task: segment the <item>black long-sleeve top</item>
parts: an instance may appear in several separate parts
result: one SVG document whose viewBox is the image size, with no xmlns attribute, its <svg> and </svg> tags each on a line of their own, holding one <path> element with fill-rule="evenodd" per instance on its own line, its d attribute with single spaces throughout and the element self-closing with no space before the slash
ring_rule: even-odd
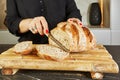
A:
<svg viewBox="0 0 120 80">
<path fill-rule="evenodd" d="M 65 21 L 69 18 L 74 18 L 72 17 L 79 18 L 81 21 L 81 17 L 79 9 L 77 8 L 74 0 L 7 0 L 7 14 L 5 20 L 5 24 L 10 32 L 15 35 L 20 37 L 18 41 L 34 41 L 32 42 L 36 44 L 41 43 L 41 44 L 45 43 L 48 43 L 48 40 L 46 36 L 40 36 L 40 34 L 31 34 L 33 33 L 29 31 L 25 33 L 19 33 L 19 24 L 21 20 L 28 18 L 32 18 L 40 16 L 44 16 L 46 19 L 48 23 L 49 29 L 50 30 L 54 28 L 59 22 Z"/>
</svg>

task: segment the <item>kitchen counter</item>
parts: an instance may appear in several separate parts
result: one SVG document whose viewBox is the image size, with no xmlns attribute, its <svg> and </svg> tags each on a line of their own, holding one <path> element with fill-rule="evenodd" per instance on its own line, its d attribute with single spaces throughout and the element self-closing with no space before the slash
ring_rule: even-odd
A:
<svg viewBox="0 0 120 80">
<path fill-rule="evenodd" d="M 92 80 L 89 72 L 79 72 L 73 71 L 75 72 L 71 71 L 54 71 L 38 70 L 19 70 L 15 75 L 11 76 L 2 76 L 0 72 L 0 80 Z M 113 57 L 113 58 L 117 63 L 119 66 L 120 68 L 120 46 L 111 46 L 105 45 L 105 46 L 110 53 Z M 117 74 L 111 74 L 105 73 L 104 76 L 103 80 L 120 80 L 120 72 Z M 8 44 L 10 45 L 4 44 L 0 44 L 0 53 L 1 53 L 9 48 L 13 46 L 13 45 Z"/>
</svg>

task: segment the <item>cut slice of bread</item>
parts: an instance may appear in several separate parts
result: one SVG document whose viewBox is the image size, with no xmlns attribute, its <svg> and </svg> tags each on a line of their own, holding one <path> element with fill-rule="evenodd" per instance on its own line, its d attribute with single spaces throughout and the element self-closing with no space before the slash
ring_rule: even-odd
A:
<svg viewBox="0 0 120 80">
<path fill-rule="evenodd" d="M 64 51 L 61 49 L 57 47 L 47 44 L 39 44 L 41 45 L 36 45 L 37 53 L 37 55 L 41 58 L 49 60 L 60 61 L 61 61 L 68 57 L 69 55 L 69 53 Z"/>
<path fill-rule="evenodd" d="M 20 42 L 16 44 L 13 48 L 13 50 L 15 53 L 22 54 L 30 54 L 32 51 L 33 50 L 33 46 L 32 41 L 22 41 L 24 42 Z"/>
</svg>

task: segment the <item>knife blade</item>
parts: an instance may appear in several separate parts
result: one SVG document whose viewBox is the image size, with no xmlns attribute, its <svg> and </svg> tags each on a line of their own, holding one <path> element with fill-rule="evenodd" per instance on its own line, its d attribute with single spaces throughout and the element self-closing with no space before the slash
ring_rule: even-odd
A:
<svg viewBox="0 0 120 80">
<path fill-rule="evenodd" d="M 68 49 L 61 43 L 56 39 L 55 39 L 51 33 L 49 33 L 45 35 L 52 40 L 62 49 L 67 52 L 71 51 Z"/>
</svg>

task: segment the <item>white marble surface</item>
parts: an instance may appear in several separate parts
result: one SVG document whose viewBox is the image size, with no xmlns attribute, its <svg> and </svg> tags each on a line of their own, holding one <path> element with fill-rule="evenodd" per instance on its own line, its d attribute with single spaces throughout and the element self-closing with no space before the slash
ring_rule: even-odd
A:
<svg viewBox="0 0 120 80">
<path fill-rule="evenodd" d="M 0 30 L 0 44 L 15 44 L 19 41 L 17 41 L 18 39 L 19 38 L 15 36 L 10 33 L 9 32 L 8 30 L 2 31 L 4 30 Z"/>
</svg>

